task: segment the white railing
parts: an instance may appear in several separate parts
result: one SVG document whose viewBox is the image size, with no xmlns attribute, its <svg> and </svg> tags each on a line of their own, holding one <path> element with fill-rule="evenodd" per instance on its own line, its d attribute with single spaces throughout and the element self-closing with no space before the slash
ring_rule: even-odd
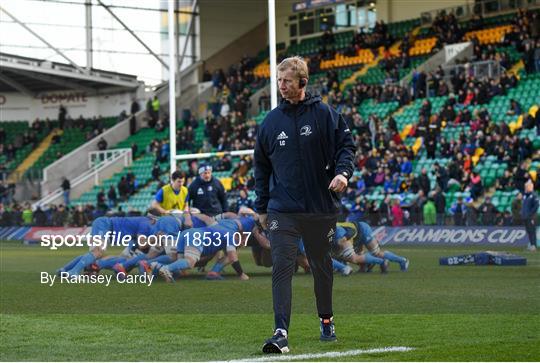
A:
<svg viewBox="0 0 540 363">
<path fill-rule="evenodd" d="M 86 191 L 88 186 L 93 185 L 99 185 L 100 180 L 104 173 L 108 171 L 108 174 L 111 174 L 110 167 L 120 165 L 124 168 L 132 164 L 132 151 L 128 148 L 122 149 L 108 150 L 109 154 L 107 158 L 82 174 L 70 181 L 71 191 L 70 195 L 74 190 L 81 189 L 79 195 Z M 57 188 L 49 194 L 33 204 L 32 207 L 35 210 L 38 206 L 42 206 L 63 199 L 63 188 Z M 105 152 L 90 152 L 88 156 L 88 165 L 92 164 L 91 159 Z M 123 158 L 123 162 L 119 164 L 122 160 Z"/>
<path fill-rule="evenodd" d="M 100 151 L 92 151 L 88 153 L 88 168 L 90 169 L 99 167 L 103 163 L 114 159 L 116 160 L 119 155 L 125 156 L 128 149 L 130 151 L 129 154 L 130 159 L 131 159 L 132 155 L 131 154 L 131 150 L 126 148 L 121 149 L 115 149 Z M 131 160 L 128 161 L 131 165 Z"/>
<path fill-rule="evenodd" d="M 101 134 L 70 152 L 43 169 L 43 179 L 41 183 L 41 188 L 43 195 L 47 195 L 61 183 L 63 176 L 71 180 L 84 173 L 88 170 L 87 160 L 87 156 L 89 152 L 97 150 L 97 145 L 101 137 L 105 139 L 109 145 L 113 147 L 120 142 L 128 138 L 130 134 L 130 116 L 112 127 L 106 130 Z M 145 121 L 146 115 L 146 110 L 141 110 L 135 115 L 137 128 L 138 129 L 142 126 Z"/>
<path fill-rule="evenodd" d="M 456 94 L 458 90 L 454 90 L 451 80 L 454 75 L 464 73 L 468 77 L 473 77 L 476 79 L 482 79 L 487 77 L 489 79 L 499 79 L 501 75 L 505 72 L 505 68 L 501 65 L 499 61 L 490 60 L 486 61 L 482 61 L 459 64 L 443 65 L 442 69 L 444 73 L 443 81 L 447 83 L 450 89 Z M 431 88 L 430 82 L 426 82 L 426 95 L 431 95 L 430 91 L 436 91 Z"/>
</svg>

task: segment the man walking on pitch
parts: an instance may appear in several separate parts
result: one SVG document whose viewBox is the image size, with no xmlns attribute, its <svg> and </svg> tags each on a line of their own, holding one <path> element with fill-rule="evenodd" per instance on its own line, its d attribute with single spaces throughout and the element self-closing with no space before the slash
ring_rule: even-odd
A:
<svg viewBox="0 0 540 363">
<path fill-rule="evenodd" d="M 291 284 L 297 252 L 297 241 L 302 238 L 314 280 L 314 288 L 321 329 L 320 340 L 331 341 L 336 339 L 334 328 L 332 305 L 333 272 L 330 248 L 335 232 L 339 199 L 336 193 L 344 191 L 352 174 L 355 149 L 351 133 L 344 119 L 332 108 L 321 102 L 321 97 L 307 93 L 308 69 L 304 60 L 298 57 L 284 59 L 278 66 L 278 86 L 284 101 L 267 115 L 258 133 L 254 157 L 257 200 L 256 208 L 261 217 L 261 223 L 268 228 L 273 263 L 272 278 L 273 303 L 275 319 L 275 331 L 273 336 L 264 343 L 263 353 L 284 353 L 289 351 L 287 339 L 291 312 L 292 288 Z"/>
<path fill-rule="evenodd" d="M 537 196 L 534 191 L 534 184 L 531 179 L 525 183 L 525 193 L 523 197 L 523 201 L 522 205 L 521 214 L 522 219 L 524 222 L 526 231 L 528 235 L 529 239 L 529 245 L 527 249 L 532 252 L 536 251 L 537 246 L 536 235 L 536 216 L 539 206 L 539 201 Z"/>
</svg>

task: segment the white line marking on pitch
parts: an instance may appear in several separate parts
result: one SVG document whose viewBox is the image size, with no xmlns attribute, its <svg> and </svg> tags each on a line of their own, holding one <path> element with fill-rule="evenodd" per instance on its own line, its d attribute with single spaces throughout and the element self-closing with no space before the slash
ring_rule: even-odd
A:
<svg viewBox="0 0 540 363">
<path fill-rule="evenodd" d="M 367 354 L 395 352 L 407 352 L 415 349 L 414 348 L 406 347 L 386 347 L 384 348 L 361 349 L 338 352 L 331 352 L 312 354 L 307 354 L 291 355 L 287 354 L 279 355 L 272 355 L 260 358 L 249 358 L 238 360 L 233 360 L 229 362 L 256 362 L 277 361 L 306 360 L 310 360 L 320 358 L 334 358 Z"/>
</svg>

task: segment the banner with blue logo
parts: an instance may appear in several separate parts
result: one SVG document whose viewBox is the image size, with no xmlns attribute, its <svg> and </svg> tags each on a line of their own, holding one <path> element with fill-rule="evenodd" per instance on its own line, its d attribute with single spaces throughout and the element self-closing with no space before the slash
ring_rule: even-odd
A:
<svg viewBox="0 0 540 363">
<path fill-rule="evenodd" d="M 381 245 L 413 244 L 418 245 L 477 245 L 484 246 L 495 245 L 518 246 L 527 246 L 529 242 L 527 234 L 523 227 L 493 227 L 475 226 L 471 227 L 449 226 L 419 226 L 389 227 L 383 226 L 374 228 L 374 235 L 379 241 Z"/>
</svg>

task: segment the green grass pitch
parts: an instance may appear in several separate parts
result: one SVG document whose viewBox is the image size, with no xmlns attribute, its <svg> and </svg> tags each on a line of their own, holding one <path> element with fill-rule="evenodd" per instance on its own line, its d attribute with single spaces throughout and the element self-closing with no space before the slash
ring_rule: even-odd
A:
<svg viewBox="0 0 540 363">
<path fill-rule="evenodd" d="M 225 360 L 261 358 L 260 348 L 264 339 L 271 335 L 273 326 L 270 269 L 253 266 L 249 250 L 241 251 L 241 260 L 251 279 L 245 282 L 235 279 L 229 267 L 226 281 L 206 281 L 196 273 L 173 284 L 158 281 L 149 286 L 112 284 L 108 287 L 97 285 L 40 285 L 39 271 L 52 272 L 85 249 L 65 249 L 54 251 L 2 241 L 0 248 L 1 360 L 121 361 L 158 360 Z M 483 250 L 481 248 L 403 247 L 390 249 L 411 259 L 410 271 L 402 274 L 394 263 L 386 276 L 377 271 L 367 274 L 356 273 L 348 277 L 334 276 L 334 309 L 338 342 L 320 343 L 311 276 L 299 273 L 294 276 L 292 323 L 289 342 L 292 355 L 400 346 L 411 347 L 412 351 L 356 355 L 334 358 L 339 360 L 432 361 L 540 361 L 540 253 L 531 253 L 509 248 L 503 249 L 528 257 L 528 265 L 519 267 L 477 266 L 442 267 L 438 265 L 438 257 Z"/>
</svg>

